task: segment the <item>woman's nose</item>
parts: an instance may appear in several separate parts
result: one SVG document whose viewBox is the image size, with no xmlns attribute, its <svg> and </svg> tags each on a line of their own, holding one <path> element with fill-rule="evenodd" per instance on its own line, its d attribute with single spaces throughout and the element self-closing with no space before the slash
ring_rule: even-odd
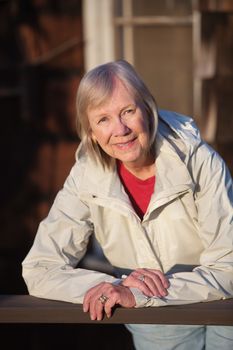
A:
<svg viewBox="0 0 233 350">
<path fill-rule="evenodd" d="M 130 129 L 127 125 L 121 118 L 117 118 L 115 121 L 114 126 L 114 134 L 115 136 L 119 136 L 128 135 L 126 134 L 130 133 Z"/>
</svg>

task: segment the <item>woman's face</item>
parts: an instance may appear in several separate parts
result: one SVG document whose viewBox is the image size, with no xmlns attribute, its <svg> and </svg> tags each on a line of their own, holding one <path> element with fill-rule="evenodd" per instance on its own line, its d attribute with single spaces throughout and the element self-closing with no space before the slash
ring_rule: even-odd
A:
<svg viewBox="0 0 233 350">
<path fill-rule="evenodd" d="M 120 80 L 116 80 L 116 84 L 112 95 L 106 103 L 99 107 L 88 110 L 88 115 L 91 131 L 91 136 L 93 141 L 97 142 L 102 149 L 110 156 L 123 162 L 129 168 L 135 166 L 142 166 L 147 164 L 149 157 L 149 151 L 150 147 L 148 118 L 143 107 L 138 104 Z"/>
</svg>

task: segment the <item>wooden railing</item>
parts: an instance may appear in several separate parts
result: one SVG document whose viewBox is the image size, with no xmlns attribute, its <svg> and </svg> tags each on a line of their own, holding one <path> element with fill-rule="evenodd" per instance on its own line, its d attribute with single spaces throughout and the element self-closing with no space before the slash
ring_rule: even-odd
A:
<svg viewBox="0 0 233 350">
<path fill-rule="evenodd" d="M 224 300 L 204 303 L 200 303 L 185 305 L 161 307 L 141 308 L 126 309 L 119 307 L 114 310 L 113 315 L 110 319 L 105 317 L 101 322 L 91 321 L 88 314 L 83 313 L 82 309 L 82 305 L 37 298 L 27 295 L 0 295 L 0 324 L 10 324 L 8 323 L 21 324 L 77 324 L 75 323 L 84 324 L 92 323 L 115 324 L 137 323 L 146 324 L 164 324 L 221 325 L 233 325 L 233 299 Z"/>
</svg>

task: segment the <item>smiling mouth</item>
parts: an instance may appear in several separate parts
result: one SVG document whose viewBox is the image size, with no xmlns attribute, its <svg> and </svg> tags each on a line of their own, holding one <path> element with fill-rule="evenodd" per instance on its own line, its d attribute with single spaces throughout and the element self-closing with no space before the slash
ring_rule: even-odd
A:
<svg viewBox="0 0 233 350">
<path fill-rule="evenodd" d="M 115 144 L 114 146 L 120 149 L 126 149 L 131 147 L 134 143 L 136 139 L 136 136 L 135 138 L 129 141 Z"/>
</svg>

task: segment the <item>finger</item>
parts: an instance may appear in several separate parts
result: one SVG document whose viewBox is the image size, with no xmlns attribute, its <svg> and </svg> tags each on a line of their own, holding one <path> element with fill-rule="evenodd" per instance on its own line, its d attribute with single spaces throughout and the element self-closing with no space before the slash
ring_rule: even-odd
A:
<svg viewBox="0 0 233 350">
<path fill-rule="evenodd" d="M 96 286 L 89 289 L 86 293 L 84 297 L 83 304 L 83 310 L 84 312 L 88 312 L 89 311 L 91 299 L 96 295 L 94 294 L 99 294 L 99 290 L 101 289 L 102 285 L 103 284 L 100 284 Z"/>
<path fill-rule="evenodd" d="M 150 294 L 147 295 L 151 296 L 155 296 L 162 297 L 168 294 L 166 289 L 164 287 L 160 278 L 154 271 L 152 272 L 146 269 L 137 269 L 137 270 L 133 272 L 134 277 L 136 278 L 146 286 L 147 286 L 150 291 Z M 143 281 L 141 278 L 143 275 Z"/>
<path fill-rule="evenodd" d="M 145 269 L 149 272 L 151 272 L 157 275 L 160 279 L 164 287 L 164 288 L 168 288 L 170 285 L 168 278 L 159 270 L 151 269 Z"/>
<path fill-rule="evenodd" d="M 83 310 L 84 312 L 88 312 L 89 311 L 90 301 L 90 297 L 88 293 L 89 292 L 87 292 L 84 297 L 83 304 Z"/>
<path fill-rule="evenodd" d="M 83 302 L 83 310 L 84 312 L 88 312 L 90 310 L 90 306 L 91 300 L 93 294 L 90 290 L 85 294 Z"/>
<path fill-rule="evenodd" d="M 122 283 L 123 286 L 131 288 L 136 288 L 140 290 L 141 292 L 147 296 L 151 296 L 155 295 L 153 293 L 147 285 L 142 281 L 138 279 L 139 275 L 138 274 L 134 275 L 132 274 L 126 278 Z"/>
<path fill-rule="evenodd" d="M 138 269 L 134 272 L 140 274 L 140 276 L 142 275 L 149 278 L 146 279 L 146 282 L 144 278 L 144 282 L 148 284 L 149 288 L 155 289 L 153 288 L 156 287 L 162 294 L 167 295 L 167 288 L 169 287 L 169 283 L 167 279 L 162 272 L 158 270 L 146 269 Z"/>
<path fill-rule="evenodd" d="M 103 306 L 99 299 L 95 298 L 92 298 L 90 302 L 89 311 L 91 320 L 98 320 L 99 317 L 99 320 L 101 316 L 103 311 Z"/>
<path fill-rule="evenodd" d="M 101 320 L 103 317 L 103 312 L 106 301 L 103 301 L 100 299 L 105 297 L 107 301 L 108 299 L 106 292 L 104 292 L 102 287 L 98 289 L 91 297 L 89 305 L 89 309 L 91 320 Z"/>
<path fill-rule="evenodd" d="M 107 317 L 110 318 L 112 314 L 112 309 L 116 304 L 116 303 L 115 299 L 111 297 L 111 299 L 109 298 L 105 304 L 104 306 L 104 310 L 106 314 Z"/>
<path fill-rule="evenodd" d="M 138 281 L 138 286 L 137 288 L 141 290 L 145 295 L 150 296 L 161 296 L 158 288 L 157 287 L 157 286 L 149 277 L 145 276 L 143 281 L 137 279 Z"/>
<path fill-rule="evenodd" d="M 144 283 L 147 285 L 151 292 L 153 296 L 160 296 L 158 297 L 166 296 L 168 293 L 166 289 L 163 286 L 159 277 L 155 276 L 152 277 L 152 278 L 149 276 L 145 276 L 144 279 Z"/>
<path fill-rule="evenodd" d="M 135 306 L 136 302 L 134 297 L 130 289 L 124 286 L 115 286 L 114 290 L 112 290 L 112 291 L 109 298 L 105 304 L 104 306 L 104 310 L 108 318 L 112 316 L 112 310 L 115 305 L 120 305 L 127 308 L 131 308 Z"/>
<path fill-rule="evenodd" d="M 95 320 L 96 318 L 98 322 L 99 321 L 103 319 L 103 315 L 104 307 L 105 305 L 98 299 L 95 303 Z"/>
</svg>

